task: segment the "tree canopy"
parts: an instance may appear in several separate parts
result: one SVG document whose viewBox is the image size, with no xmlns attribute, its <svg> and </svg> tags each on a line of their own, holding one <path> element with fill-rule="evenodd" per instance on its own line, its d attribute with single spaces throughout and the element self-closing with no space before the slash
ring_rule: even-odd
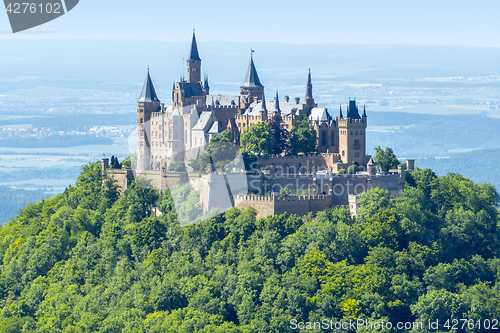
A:
<svg viewBox="0 0 500 333">
<path fill-rule="evenodd" d="M 181 227 L 175 211 L 188 208 L 175 206 L 168 190 L 160 198 L 158 191 L 134 182 L 121 197 L 112 181 L 103 181 L 100 163 L 84 166 L 75 186 L 54 197 L 28 206 L 0 230 L 0 332 L 290 332 L 291 321 L 312 322 L 327 318 L 334 322 L 363 319 L 373 322 L 424 322 L 422 332 L 430 332 L 427 322 L 439 320 L 439 332 L 449 331 L 445 320 L 452 318 L 473 319 L 475 327 L 461 330 L 465 332 L 484 332 L 477 327 L 500 317 L 500 235 L 499 194 L 490 184 L 476 184 L 456 173 L 438 177 L 430 170 L 417 169 L 408 175 L 403 197 L 396 198 L 378 187 L 359 196 L 360 209 L 356 218 L 352 220 L 348 209 L 335 209 L 319 212 L 315 217 L 284 214 L 257 219 L 254 208 L 233 209 L 198 224 Z M 191 192 L 185 191 L 185 203 L 191 202 Z M 156 205 L 163 215 L 155 214 Z"/>
<path fill-rule="evenodd" d="M 399 161 L 393 152 L 392 148 L 386 147 L 384 151 L 379 145 L 375 149 L 376 154 L 375 157 L 375 163 L 381 167 L 383 171 L 388 171 L 389 169 L 397 167 L 400 163 Z"/>
<path fill-rule="evenodd" d="M 315 153 L 317 149 L 316 144 L 316 131 L 312 127 L 308 119 L 303 119 L 305 120 L 298 121 L 296 126 L 292 127 L 290 134 L 290 138 L 287 151 L 287 154 L 292 155 L 297 155 L 301 153 L 307 154 L 310 153 Z"/>
</svg>

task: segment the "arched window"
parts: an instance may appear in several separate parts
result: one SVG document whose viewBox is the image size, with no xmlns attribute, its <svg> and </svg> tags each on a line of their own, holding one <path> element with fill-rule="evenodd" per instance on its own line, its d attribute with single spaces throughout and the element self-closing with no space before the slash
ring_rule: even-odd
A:
<svg viewBox="0 0 500 333">
<path fill-rule="evenodd" d="M 327 144 L 327 138 L 326 131 L 324 130 L 322 130 L 321 135 L 321 142 L 322 146 L 326 146 Z"/>
<path fill-rule="evenodd" d="M 335 140 L 334 131 L 331 131 L 330 136 L 330 145 L 333 146 L 334 146 L 335 142 Z"/>
</svg>

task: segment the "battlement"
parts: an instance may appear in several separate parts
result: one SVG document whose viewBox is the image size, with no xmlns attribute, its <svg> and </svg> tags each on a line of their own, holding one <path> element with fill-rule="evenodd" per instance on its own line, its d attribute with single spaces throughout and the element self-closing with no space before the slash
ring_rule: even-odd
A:
<svg viewBox="0 0 500 333">
<path fill-rule="evenodd" d="M 226 109 L 231 110 L 235 110 L 239 108 L 239 106 L 235 105 L 213 105 L 213 109 L 216 110 L 221 110 Z"/>
<path fill-rule="evenodd" d="M 310 201 L 325 200 L 329 196 L 325 195 L 294 195 L 286 197 L 277 195 L 257 195 L 249 194 L 247 195 L 238 195 L 235 197 L 237 201 L 260 202 L 283 202 L 306 201 Z"/>
<path fill-rule="evenodd" d="M 366 119 L 362 118 L 361 119 L 345 118 L 337 118 L 337 123 L 340 125 L 355 124 L 362 125 L 366 125 Z"/>
</svg>

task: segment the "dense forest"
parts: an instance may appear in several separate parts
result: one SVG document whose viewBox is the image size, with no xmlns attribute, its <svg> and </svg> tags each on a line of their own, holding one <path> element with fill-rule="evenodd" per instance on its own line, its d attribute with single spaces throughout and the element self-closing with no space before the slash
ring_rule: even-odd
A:
<svg viewBox="0 0 500 333">
<path fill-rule="evenodd" d="M 470 320 L 457 326 L 459 332 L 483 332 L 500 327 L 500 272 L 499 195 L 490 184 L 475 184 L 456 173 L 438 177 L 430 169 L 418 169 L 408 176 L 403 198 L 392 198 L 385 190 L 375 189 L 359 196 L 361 207 L 356 218 L 352 220 L 347 209 L 326 210 L 314 216 L 283 215 L 257 219 L 255 209 L 233 209 L 201 223 L 180 227 L 169 193 L 159 198 L 157 191 L 132 184 L 123 196 L 118 196 L 112 181 L 102 183 L 100 164 L 94 163 L 84 167 L 75 186 L 52 198 L 24 208 L 17 217 L 1 229 L 0 244 L 1 259 L 0 291 L 1 295 L 0 332 L 291 332 L 297 327 L 313 327 L 327 317 L 333 324 L 363 320 L 388 324 L 423 322 L 423 328 L 414 327 L 413 332 L 429 331 L 428 322 L 438 322 L 435 330 L 448 331 L 453 328 L 454 320 Z M 348 327 L 345 331 L 388 332 L 393 330 Z M 152 214 L 155 205 L 164 213 L 158 217 Z M 307 332 L 332 331 L 317 326 Z"/>
</svg>

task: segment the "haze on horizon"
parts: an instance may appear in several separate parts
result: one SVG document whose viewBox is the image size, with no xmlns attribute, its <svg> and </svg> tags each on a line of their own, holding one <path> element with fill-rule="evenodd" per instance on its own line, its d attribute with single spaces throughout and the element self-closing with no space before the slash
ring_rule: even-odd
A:
<svg viewBox="0 0 500 333">
<path fill-rule="evenodd" d="M 312 0 L 306 3 L 296 0 L 274 2 L 255 0 L 250 4 L 237 4 L 228 0 L 202 1 L 193 0 L 188 7 L 184 2 L 169 2 L 154 0 L 137 2 L 112 0 L 108 1 L 82 0 L 72 11 L 57 19 L 25 32 L 12 34 L 5 10 L 0 10 L 0 39 L 130 39 L 184 42 L 188 39 L 193 28 L 197 28 L 197 35 L 200 41 L 216 41 L 281 42 L 295 44 L 338 43 L 361 44 L 407 44 L 500 47 L 500 0 L 481 0 L 477 1 L 457 0 L 433 1 L 429 0 L 413 1 L 386 0 L 376 1 L 360 0 L 348 1 Z"/>
</svg>

